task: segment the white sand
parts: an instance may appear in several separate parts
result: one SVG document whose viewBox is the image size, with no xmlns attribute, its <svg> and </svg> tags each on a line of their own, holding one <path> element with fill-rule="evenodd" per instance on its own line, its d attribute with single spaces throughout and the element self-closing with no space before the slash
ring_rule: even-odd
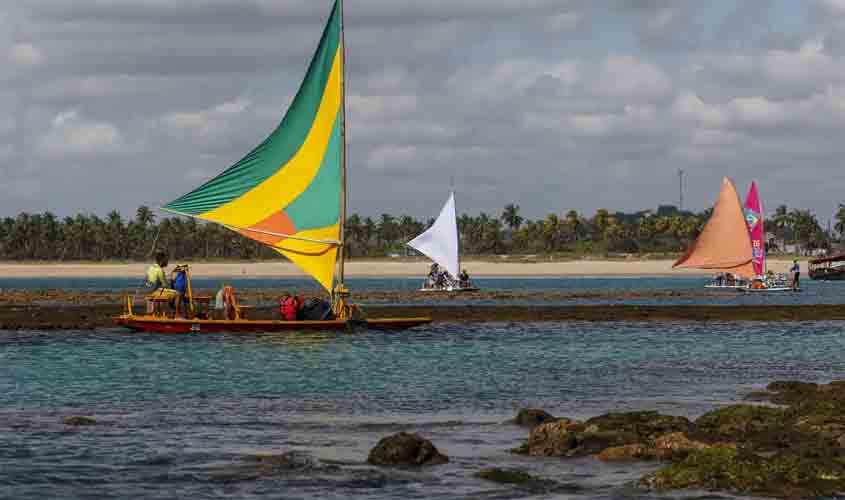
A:
<svg viewBox="0 0 845 500">
<path fill-rule="evenodd" d="M 527 263 L 516 262 L 466 261 L 461 264 L 474 277 L 559 277 L 612 276 L 634 277 L 639 276 L 710 276 L 713 272 L 696 270 L 673 270 L 671 260 L 644 260 L 616 261 L 581 260 L 575 261 Z M 0 263 L 0 277 L 137 277 L 144 276 L 148 264 L 141 263 L 125 264 L 42 264 L 24 264 Z M 261 262 L 257 263 L 197 263 L 191 265 L 193 275 L 199 277 L 292 277 L 305 276 L 294 264 L 279 262 Z M 385 259 L 377 261 L 356 261 L 348 263 L 346 267 L 347 277 L 421 277 L 428 273 L 429 262 L 421 260 L 411 262 Z M 769 268 L 776 272 L 786 272 L 791 262 L 785 261 L 769 260 Z M 802 262 L 802 271 L 806 272 L 806 262 Z"/>
</svg>

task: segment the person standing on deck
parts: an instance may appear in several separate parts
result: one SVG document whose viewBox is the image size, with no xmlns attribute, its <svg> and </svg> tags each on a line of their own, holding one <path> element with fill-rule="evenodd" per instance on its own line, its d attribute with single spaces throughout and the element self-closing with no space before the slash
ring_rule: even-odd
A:
<svg viewBox="0 0 845 500">
<path fill-rule="evenodd" d="M 796 258 L 793 262 L 792 268 L 791 266 L 790 271 L 792 275 L 792 289 L 797 291 L 800 287 L 800 265 Z"/>
</svg>

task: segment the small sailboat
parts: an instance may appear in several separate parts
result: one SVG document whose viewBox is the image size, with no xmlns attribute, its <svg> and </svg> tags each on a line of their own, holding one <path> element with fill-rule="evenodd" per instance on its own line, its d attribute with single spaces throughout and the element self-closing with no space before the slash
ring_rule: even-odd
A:
<svg viewBox="0 0 845 500">
<path fill-rule="evenodd" d="M 674 263 L 673 268 L 690 268 L 710 270 L 720 274 L 705 288 L 732 290 L 745 290 L 755 276 L 752 247 L 742 206 L 733 182 L 727 177 L 723 179 L 721 189 L 711 217 L 698 237 L 683 256 Z"/>
<path fill-rule="evenodd" d="M 332 318 L 304 321 L 248 320 L 237 314 L 231 319 L 211 319 L 192 313 L 197 310 L 194 297 L 187 295 L 189 317 L 182 319 L 158 314 L 137 315 L 133 313 L 131 300 L 127 298 L 127 311 L 114 322 L 135 330 L 170 333 L 232 331 L 341 330 L 352 324 L 375 328 L 407 328 L 429 323 L 430 317 L 367 319 L 360 309 L 349 300 L 350 294 L 344 283 L 344 236 L 343 223 L 346 219 L 347 185 L 345 66 L 343 0 L 336 0 L 316 51 L 302 84 L 280 124 L 265 140 L 239 161 L 214 178 L 162 208 L 167 212 L 221 225 L 270 247 L 286 257 L 312 277 L 330 294 Z"/>
<path fill-rule="evenodd" d="M 452 192 L 447 200 L 434 224 L 426 231 L 406 244 L 430 258 L 433 262 L 431 272 L 424 282 L 420 292 L 469 292 L 478 290 L 461 270 L 460 265 L 460 255 L 454 192 Z"/>
<path fill-rule="evenodd" d="M 752 248 L 752 260 L 755 276 L 746 291 L 758 293 L 765 292 L 777 292 L 794 291 L 784 276 L 779 276 L 767 270 L 764 224 L 764 213 L 756 182 L 752 181 L 745 203 L 744 212 Z"/>
</svg>

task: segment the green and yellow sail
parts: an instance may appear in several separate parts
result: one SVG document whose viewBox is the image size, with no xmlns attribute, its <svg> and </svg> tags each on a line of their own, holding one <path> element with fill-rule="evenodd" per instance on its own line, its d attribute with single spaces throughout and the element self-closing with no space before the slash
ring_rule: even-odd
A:
<svg viewBox="0 0 845 500">
<path fill-rule="evenodd" d="M 164 206 L 164 210 L 220 224 L 267 245 L 284 255 L 313 277 L 328 291 L 332 291 L 338 250 L 341 237 L 342 206 L 344 202 L 344 111 L 343 94 L 344 60 L 341 0 L 336 1 L 320 42 L 303 82 L 281 123 L 271 135 L 242 159 L 200 187 Z"/>
</svg>

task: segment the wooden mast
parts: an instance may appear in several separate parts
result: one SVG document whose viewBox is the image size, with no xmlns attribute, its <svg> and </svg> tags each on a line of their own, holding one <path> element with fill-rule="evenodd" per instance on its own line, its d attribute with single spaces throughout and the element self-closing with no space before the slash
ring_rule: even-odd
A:
<svg viewBox="0 0 845 500">
<path fill-rule="evenodd" d="M 341 175 L 342 179 L 340 233 L 340 245 L 338 255 L 338 284 L 343 286 L 345 279 L 345 258 L 346 254 L 345 249 L 345 225 L 347 217 L 347 206 L 348 202 L 347 193 L 347 130 L 346 107 L 346 80 L 347 68 L 345 34 L 344 9 L 343 0 L 338 0 L 340 7 L 341 41 L 342 47 L 342 56 L 341 95 L 342 117 L 341 131 L 342 145 Z"/>
</svg>

